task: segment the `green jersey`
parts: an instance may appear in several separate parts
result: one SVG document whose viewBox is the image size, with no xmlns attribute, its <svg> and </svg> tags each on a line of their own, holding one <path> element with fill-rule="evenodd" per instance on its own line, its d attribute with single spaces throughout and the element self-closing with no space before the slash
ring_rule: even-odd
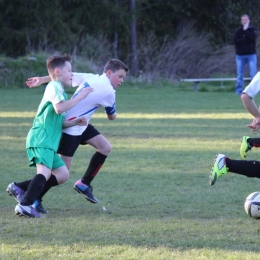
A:
<svg viewBox="0 0 260 260">
<path fill-rule="evenodd" d="M 57 81 L 51 81 L 47 86 L 43 97 L 38 109 L 37 113 L 34 119 L 32 128 L 30 130 L 27 136 L 26 143 L 26 148 L 35 147 L 39 147 L 51 149 L 57 151 L 59 144 L 60 139 L 62 132 L 62 124 L 65 117 L 65 112 L 61 114 L 57 114 L 54 109 L 54 105 L 62 101 L 67 100 L 67 95 L 64 91 L 63 87 L 61 83 Z"/>
</svg>

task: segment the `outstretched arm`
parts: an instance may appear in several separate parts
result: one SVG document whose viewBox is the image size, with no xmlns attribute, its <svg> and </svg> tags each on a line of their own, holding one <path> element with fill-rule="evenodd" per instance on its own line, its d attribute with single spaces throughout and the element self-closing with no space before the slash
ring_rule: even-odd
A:
<svg viewBox="0 0 260 260">
<path fill-rule="evenodd" d="M 25 82 L 29 88 L 40 86 L 42 84 L 50 82 L 50 80 L 51 80 L 49 76 L 45 76 L 43 77 L 36 77 L 30 78 Z"/>
</svg>

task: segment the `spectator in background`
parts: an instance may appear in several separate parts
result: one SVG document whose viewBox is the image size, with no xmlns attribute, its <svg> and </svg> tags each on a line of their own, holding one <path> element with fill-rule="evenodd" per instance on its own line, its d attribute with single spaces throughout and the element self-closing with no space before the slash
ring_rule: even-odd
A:
<svg viewBox="0 0 260 260">
<path fill-rule="evenodd" d="M 256 43 L 257 32 L 256 28 L 250 25 L 250 20 L 248 14 L 241 15 L 241 22 L 242 26 L 236 30 L 234 36 L 234 40 L 236 52 L 236 59 L 237 75 L 236 90 L 236 94 L 241 95 L 243 90 L 244 67 L 247 63 L 251 80 L 256 74 L 257 70 L 257 66 L 256 47 L 255 49 Z"/>
</svg>

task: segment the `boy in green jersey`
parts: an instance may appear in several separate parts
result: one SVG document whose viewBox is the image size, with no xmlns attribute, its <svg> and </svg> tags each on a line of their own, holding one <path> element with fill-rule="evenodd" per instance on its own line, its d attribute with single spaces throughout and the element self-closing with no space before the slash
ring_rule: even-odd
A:
<svg viewBox="0 0 260 260">
<path fill-rule="evenodd" d="M 64 121 L 66 111 L 78 103 L 94 90 L 91 88 L 84 88 L 75 98 L 68 100 L 63 88 L 65 86 L 71 86 L 73 74 L 70 61 L 72 60 L 69 55 L 60 56 L 56 55 L 48 58 L 46 62 L 47 69 L 51 80 L 47 86 L 43 97 L 33 122 L 33 125 L 27 136 L 26 143 L 26 148 L 28 156 L 30 162 L 29 166 L 35 166 L 37 170 L 37 174 L 31 181 L 27 191 L 21 201 L 15 208 L 15 213 L 19 215 L 38 218 L 42 216 L 36 211 L 32 205 L 43 189 L 46 183 L 47 182 L 51 182 L 54 186 L 64 182 L 60 176 L 68 176 L 68 170 L 65 164 L 57 153 L 59 143 L 63 128 L 79 125 L 88 125 L 85 119 L 81 118 L 71 121 Z"/>
</svg>

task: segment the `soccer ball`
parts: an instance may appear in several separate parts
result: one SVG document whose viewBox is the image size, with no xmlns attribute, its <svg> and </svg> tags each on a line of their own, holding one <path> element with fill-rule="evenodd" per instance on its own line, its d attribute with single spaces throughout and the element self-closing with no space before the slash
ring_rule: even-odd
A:
<svg viewBox="0 0 260 260">
<path fill-rule="evenodd" d="M 244 206 L 245 212 L 252 218 L 256 219 L 260 219 L 260 192 L 258 191 L 259 192 L 254 192 L 248 195 L 245 201 Z"/>
</svg>

